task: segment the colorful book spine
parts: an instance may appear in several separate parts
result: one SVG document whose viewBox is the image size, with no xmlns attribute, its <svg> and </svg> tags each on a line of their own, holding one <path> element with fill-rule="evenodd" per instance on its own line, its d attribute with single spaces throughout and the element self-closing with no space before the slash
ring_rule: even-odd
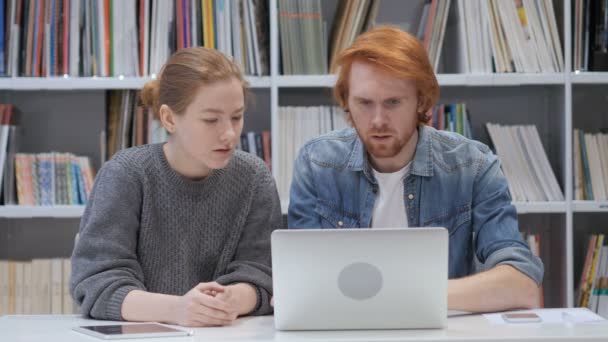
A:
<svg viewBox="0 0 608 342">
<path fill-rule="evenodd" d="M 80 204 L 79 196 L 78 183 L 78 175 L 79 171 L 76 164 L 70 160 L 70 164 L 71 176 L 70 180 L 71 184 L 71 204 L 75 205 Z"/>
<path fill-rule="evenodd" d="M 37 167 L 38 187 L 40 196 L 38 204 L 45 206 L 50 206 L 54 204 L 54 174 L 54 164 L 50 154 L 38 154 L 36 157 L 37 163 Z"/>
</svg>

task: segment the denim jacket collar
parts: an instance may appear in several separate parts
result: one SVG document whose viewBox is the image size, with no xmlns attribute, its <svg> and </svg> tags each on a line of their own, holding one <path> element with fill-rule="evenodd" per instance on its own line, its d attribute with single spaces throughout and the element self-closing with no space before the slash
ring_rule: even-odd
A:
<svg viewBox="0 0 608 342">
<path fill-rule="evenodd" d="M 432 136 L 427 127 L 421 124 L 418 128 L 418 140 L 410 174 L 427 177 L 433 177 Z M 347 168 L 353 171 L 362 171 L 371 183 L 376 184 L 371 165 L 368 159 L 368 155 L 362 143 L 361 139 L 358 136 L 351 152 Z"/>
</svg>

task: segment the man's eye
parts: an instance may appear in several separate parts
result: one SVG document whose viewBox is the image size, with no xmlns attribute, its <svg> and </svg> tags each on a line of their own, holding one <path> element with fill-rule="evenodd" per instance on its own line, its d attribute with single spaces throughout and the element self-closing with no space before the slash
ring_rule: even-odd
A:
<svg viewBox="0 0 608 342">
<path fill-rule="evenodd" d="M 219 120 L 215 119 L 203 119 L 204 122 L 210 124 L 216 123 Z"/>
</svg>

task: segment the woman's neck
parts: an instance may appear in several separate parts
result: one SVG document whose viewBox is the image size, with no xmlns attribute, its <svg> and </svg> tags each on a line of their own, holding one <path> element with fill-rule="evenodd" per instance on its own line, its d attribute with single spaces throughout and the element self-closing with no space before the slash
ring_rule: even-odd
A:
<svg viewBox="0 0 608 342">
<path fill-rule="evenodd" d="M 205 165 L 198 163 L 182 148 L 173 140 L 169 139 L 169 141 L 163 145 L 163 152 L 171 168 L 181 175 L 191 180 L 202 180 L 210 174 L 212 170 Z"/>
</svg>

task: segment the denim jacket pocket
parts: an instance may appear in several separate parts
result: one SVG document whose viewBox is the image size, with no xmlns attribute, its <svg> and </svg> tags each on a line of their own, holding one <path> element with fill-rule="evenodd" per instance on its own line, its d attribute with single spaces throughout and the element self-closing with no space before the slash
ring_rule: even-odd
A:
<svg viewBox="0 0 608 342">
<path fill-rule="evenodd" d="M 359 220 L 355 214 L 349 213 L 345 211 L 340 209 L 335 205 L 327 201 L 322 200 L 318 200 L 316 206 L 315 211 L 321 218 L 321 223 L 323 228 L 329 227 L 330 228 L 359 228 Z"/>
<path fill-rule="evenodd" d="M 461 227 L 471 220 L 471 207 L 469 203 L 465 205 L 457 206 L 443 211 L 438 213 L 434 216 L 424 222 L 423 226 L 443 227 L 448 229 L 450 235 L 453 235 Z"/>
</svg>

